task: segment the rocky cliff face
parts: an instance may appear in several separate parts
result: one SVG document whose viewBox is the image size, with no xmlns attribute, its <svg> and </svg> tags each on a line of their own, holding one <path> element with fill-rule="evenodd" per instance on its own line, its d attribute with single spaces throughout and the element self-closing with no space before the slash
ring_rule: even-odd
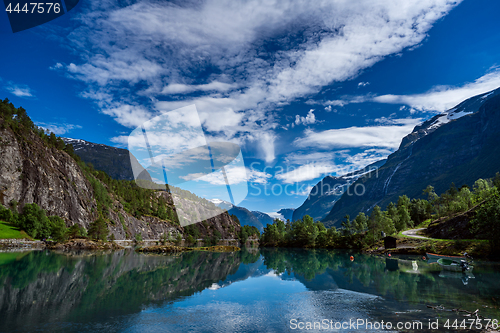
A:
<svg viewBox="0 0 500 333">
<path fill-rule="evenodd" d="M 491 92 L 473 97 L 454 108 L 425 122 L 404 138 L 398 150 L 390 156 L 383 167 L 358 179 L 351 187 L 358 186 L 358 195 L 345 193 L 333 207 L 328 216 L 323 220 L 327 226 L 338 225 L 345 214 L 355 216 L 360 212 L 368 213 L 376 204 L 384 209 L 389 202 L 396 202 L 400 195 L 406 195 L 411 198 L 423 197 L 422 190 L 431 184 L 439 195 L 447 190 L 453 181 L 457 187 L 464 185 L 472 186 L 477 179 L 493 177 L 500 169 L 500 88 Z"/>
<path fill-rule="evenodd" d="M 94 190 L 75 160 L 66 153 L 58 149 L 48 147 L 37 134 L 30 132 L 21 137 L 8 128 L 2 128 L 0 132 L 0 204 L 9 207 L 17 206 L 18 211 L 27 203 L 36 203 L 50 215 L 61 216 L 69 227 L 75 223 L 88 229 L 90 223 L 96 220 L 98 216 Z M 184 233 L 184 228 L 167 221 L 151 216 L 135 217 L 126 212 L 119 198 L 112 196 L 112 204 L 108 213 L 108 229 L 115 239 L 134 239 L 137 234 L 141 235 L 142 239 L 158 239 L 165 234 L 175 237 Z M 235 239 L 240 229 L 240 225 L 232 221 L 228 214 L 222 213 L 196 225 L 202 238 L 211 236 L 217 231 L 221 234 L 222 238 Z M 164 191 L 157 191 L 154 195 L 164 197 L 164 201 L 171 207 L 173 211 L 186 216 L 203 208 L 199 203 L 189 199 L 179 199 L 183 208 L 177 210 L 173 205 L 172 195 Z M 108 159 L 114 159 L 112 154 Z"/>
<path fill-rule="evenodd" d="M 57 215 L 66 220 L 68 225 L 77 224 L 87 227 L 96 217 L 95 211 L 96 205 L 93 195 L 92 187 L 83 174 L 75 161 L 67 154 L 55 148 L 47 148 L 36 134 L 31 133 L 23 140 L 18 140 L 10 129 L 2 129 L 0 133 L 0 203 L 8 207 L 16 203 L 21 207 L 27 203 L 35 203 L 47 211 L 48 215 Z"/>
</svg>

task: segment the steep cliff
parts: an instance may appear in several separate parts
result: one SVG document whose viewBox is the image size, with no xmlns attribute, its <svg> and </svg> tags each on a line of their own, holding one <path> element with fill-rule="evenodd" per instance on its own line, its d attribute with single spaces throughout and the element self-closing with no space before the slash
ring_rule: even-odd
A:
<svg viewBox="0 0 500 333">
<path fill-rule="evenodd" d="M 71 147 L 53 135 L 47 135 L 31 122 L 24 109 L 15 107 L 6 100 L 0 102 L 0 204 L 20 212 L 25 204 L 36 203 L 50 215 L 55 215 L 63 218 L 67 226 L 77 224 L 88 229 L 90 224 L 101 216 L 106 222 L 110 234 L 116 239 L 134 239 L 138 233 L 142 239 L 158 239 L 165 234 L 175 238 L 179 234 L 185 235 L 185 229 L 179 223 L 178 213 L 187 218 L 195 218 L 196 213 L 206 209 L 202 200 L 191 194 L 175 200 L 180 206 L 178 211 L 174 204 L 172 194 L 166 191 L 141 189 L 134 182 L 122 180 L 114 180 L 103 172 L 96 171 L 75 160 Z M 201 238 L 216 236 L 227 239 L 236 239 L 241 227 L 231 219 L 227 212 L 222 213 L 201 223 L 197 223 L 190 228 L 192 233 Z M 116 154 L 111 154 L 109 163 L 116 164 Z M 168 214 L 160 214 L 160 205 Z"/>
<path fill-rule="evenodd" d="M 38 135 L 30 131 L 20 140 L 10 128 L 0 129 L 0 203 L 8 207 L 17 204 L 21 208 L 27 203 L 35 203 L 47 211 L 48 215 L 57 215 L 66 220 L 69 225 L 76 223 L 87 228 L 90 222 L 96 218 L 95 210 L 96 204 L 92 187 L 81 171 L 77 163 L 66 153 L 55 148 L 51 148 L 44 144 Z"/>
</svg>

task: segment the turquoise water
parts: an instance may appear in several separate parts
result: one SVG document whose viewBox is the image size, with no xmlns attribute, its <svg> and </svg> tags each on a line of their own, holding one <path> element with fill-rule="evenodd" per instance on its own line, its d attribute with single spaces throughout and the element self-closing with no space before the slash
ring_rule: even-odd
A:
<svg viewBox="0 0 500 333">
<path fill-rule="evenodd" d="M 413 325 L 418 321 L 422 323 L 421 331 L 428 330 L 429 321 L 437 320 L 441 332 L 447 319 L 463 321 L 470 318 L 448 310 L 459 308 L 471 311 L 478 310 L 485 318 L 500 319 L 500 267 L 497 263 L 477 262 L 471 274 L 444 272 L 435 264 L 430 265 L 416 256 L 408 256 L 392 259 L 340 251 L 288 249 L 253 249 L 232 253 L 216 253 L 198 252 L 169 256 L 144 255 L 128 251 L 101 253 L 82 252 L 69 254 L 44 251 L 25 253 L 0 253 L 0 332 L 210 332 L 295 332 L 315 323 L 317 328 L 303 331 L 337 331 L 344 322 L 345 331 L 378 331 L 376 322 Z M 385 331 L 401 331 L 394 327 L 385 327 Z M 358 320 L 372 323 L 372 327 L 363 325 Z M 440 311 L 427 306 L 442 306 Z M 350 322 L 361 326 L 345 326 Z"/>
</svg>

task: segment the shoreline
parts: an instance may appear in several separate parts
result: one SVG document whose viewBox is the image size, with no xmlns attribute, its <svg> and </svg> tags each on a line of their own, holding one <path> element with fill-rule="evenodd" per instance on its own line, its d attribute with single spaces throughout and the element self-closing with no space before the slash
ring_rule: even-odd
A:
<svg viewBox="0 0 500 333">
<path fill-rule="evenodd" d="M 240 246 L 224 244 L 228 242 L 222 242 L 223 244 L 208 246 L 181 246 L 168 242 L 162 245 L 160 240 L 146 240 L 138 242 L 133 240 L 118 240 L 105 242 L 79 238 L 77 239 L 72 239 L 64 243 L 56 243 L 51 241 L 47 241 L 20 239 L 0 239 L 0 252 L 14 252 L 21 251 L 44 250 L 48 249 L 51 250 L 68 251 L 75 250 L 91 250 L 89 251 L 110 250 L 135 249 L 136 252 L 147 253 L 170 253 L 196 251 L 214 251 L 218 252 L 237 251 L 241 250 Z"/>
</svg>

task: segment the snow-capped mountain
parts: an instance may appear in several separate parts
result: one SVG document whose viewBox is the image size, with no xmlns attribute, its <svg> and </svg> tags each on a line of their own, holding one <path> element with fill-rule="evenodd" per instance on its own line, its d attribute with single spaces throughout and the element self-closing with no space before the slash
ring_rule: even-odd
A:
<svg viewBox="0 0 500 333">
<path fill-rule="evenodd" d="M 75 152 L 84 162 L 92 164 L 96 170 L 100 170 L 105 172 L 114 179 L 123 180 L 134 180 L 134 175 L 132 169 L 132 164 L 140 170 L 144 170 L 135 157 L 130 154 L 128 150 L 90 142 L 80 139 L 66 138 L 62 138 L 65 143 L 73 146 Z M 151 181 L 151 178 L 147 172 L 142 172 L 140 179 L 143 179 Z"/>
<path fill-rule="evenodd" d="M 382 166 L 386 161 L 385 159 L 374 163 L 364 168 L 342 176 L 336 177 L 328 176 L 324 178 L 312 188 L 308 197 L 302 205 L 293 211 L 292 222 L 300 219 L 305 215 L 310 215 L 316 222 L 327 216 L 336 202 L 343 194 L 351 184 L 355 182 L 358 178 L 375 170 Z"/>
<path fill-rule="evenodd" d="M 290 220 L 288 221 L 293 221 L 293 214 L 295 210 L 295 208 L 283 208 L 285 209 L 281 209 L 276 213 L 281 215 L 284 221 Z"/>
<path fill-rule="evenodd" d="M 209 199 L 209 201 L 213 203 L 220 208 L 225 210 L 229 210 L 235 206 L 231 203 L 220 199 L 215 198 L 217 199 Z"/>
<path fill-rule="evenodd" d="M 479 111 L 486 101 L 500 95 L 500 87 L 495 90 L 481 94 L 470 98 L 462 102 L 453 108 L 442 113 L 434 116 L 421 124 L 415 127 L 411 133 L 403 139 L 400 148 L 412 143 L 425 136 L 433 132 L 442 126 L 460 118 L 471 115 Z"/>
<path fill-rule="evenodd" d="M 439 195 L 447 190 L 452 182 L 458 187 L 465 185 L 472 186 L 477 179 L 493 177 L 500 169 L 500 88 L 492 91 L 469 98 L 455 107 L 424 122 L 403 139 L 398 150 L 389 156 L 386 163 L 377 171 L 377 177 L 362 176 L 350 186 L 362 185 L 364 191 L 363 195 L 344 195 L 336 202 L 331 211 L 323 220 L 326 226 L 338 225 L 346 213 L 353 217 L 360 212 L 368 213 L 376 204 L 384 209 L 389 202 L 397 202 L 399 195 L 406 195 L 411 198 L 423 197 L 422 190 L 431 184 Z"/>
</svg>

